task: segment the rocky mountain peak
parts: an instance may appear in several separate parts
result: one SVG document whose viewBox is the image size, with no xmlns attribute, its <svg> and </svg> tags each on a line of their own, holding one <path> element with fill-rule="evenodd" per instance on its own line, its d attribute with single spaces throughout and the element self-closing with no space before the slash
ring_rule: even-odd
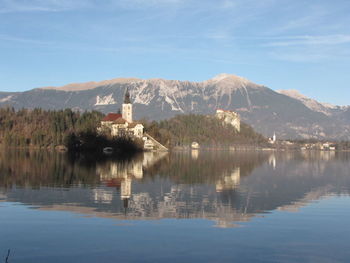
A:
<svg viewBox="0 0 350 263">
<path fill-rule="evenodd" d="M 207 81 L 203 82 L 204 87 L 205 86 L 215 86 L 216 90 L 221 93 L 224 94 L 229 94 L 234 91 L 237 90 L 245 90 L 248 88 L 258 88 L 263 86 L 261 86 L 256 84 L 245 78 L 238 76 L 232 74 L 222 73 Z"/>
<path fill-rule="evenodd" d="M 215 77 L 211 79 L 211 81 L 216 82 L 226 81 L 241 82 L 250 82 L 250 81 L 242 77 L 235 75 L 226 73 L 222 73 L 215 76 Z"/>
</svg>

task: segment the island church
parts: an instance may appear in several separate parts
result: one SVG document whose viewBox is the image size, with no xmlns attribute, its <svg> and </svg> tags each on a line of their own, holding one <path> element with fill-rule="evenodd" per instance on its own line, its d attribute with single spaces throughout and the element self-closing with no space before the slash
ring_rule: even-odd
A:
<svg viewBox="0 0 350 263">
<path fill-rule="evenodd" d="M 144 134 L 144 127 L 141 123 L 133 122 L 133 110 L 129 92 L 130 91 L 126 90 L 124 101 L 122 105 L 122 113 L 110 113 L 102 119 L 101 123 L 101 127 L 99 128 L 99 132 L 109 132 L 111 136 L 116 137 L 134 137 L 142 139 Z"/>
</svg>

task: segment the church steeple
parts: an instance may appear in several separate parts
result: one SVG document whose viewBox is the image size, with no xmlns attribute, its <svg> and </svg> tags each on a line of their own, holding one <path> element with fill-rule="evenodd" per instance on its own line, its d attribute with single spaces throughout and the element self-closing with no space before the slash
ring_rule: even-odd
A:
<svg viewBox="0 0 350 263">
<path fill-rule="evenodd" d="M 130 97 L 130 94 L 127 88 L 125 93 L 124 100 L 122 107 L 122 118 L 126 120 L 128 123 L 132 123 L 133 122 L 132 105 Z"/>
<path fill-rule="evenodd" d="M 128 88 L 127 88 L 125 93 L 124 100 L 124 104 L 131 104 L 130 94 Z"/>
</svg>

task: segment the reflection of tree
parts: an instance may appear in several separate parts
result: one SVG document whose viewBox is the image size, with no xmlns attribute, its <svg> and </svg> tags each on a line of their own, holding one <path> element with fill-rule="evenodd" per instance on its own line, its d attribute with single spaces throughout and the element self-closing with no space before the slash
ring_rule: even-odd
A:
<svg viewBox="0 0 350 263">
<path fill-rule="evenodd" d="M 230 179 L 234 185 L 236 180 L 238 184 L 241 177 L 248 176 L 255 168 L 261 165 L 268 159 L 268 154 L 255 152 L 250 152 L 234 153 L 234 154 L 212 151 L 214 152 L 199 152 L 199 158 L 194 159 L 183 153 L 176 153 L 172 154 L 171 159 L 172 161 L 168 163 L 164 163 L 162 167 L 159 167 L 158 175 L 168 176 L 175 182 L 189 184 L 206 184 L 225 183 L 230 184 Z"/>
<path fill-rule="evenodd" d="M 89 166 L 82 165 L 77 162 L 70 162 L 65 154 L 58 154 L 43 150 L 41 151 L 19 150 L 10 149 L 5 151 L 0 152 L 0 184 L 2 187 L 9 188 L 14 185 L 18 187 L 30 187 L 35 188 L 43 186 L 70 187 L 77 184 L 84 185 L 95 185 L 99 182 L 99 178 L 95 175 L 95 169 L 93 163 Z"/>
<path fill-rule="evenodd" d="M 133 158 L 120 160 L 112 159 L 102 159 L 97 160 L 92 156 L 75 157 L 65 154 L 42 150 L 24 150 L 8 149 L 0 152 L 0 186 L 4 188 L 9 188 L 12 186 L 37 188 L 42 186 L 61 187 L 70 187 L 78 185 L 89 186 L 95 186 L 110 179 L 117 178 L 132 177 L 138 179 L 142 179 L 143 175 L 143 171 L 165 156 L 151 153 L 140 154 Z"/>
</svg>

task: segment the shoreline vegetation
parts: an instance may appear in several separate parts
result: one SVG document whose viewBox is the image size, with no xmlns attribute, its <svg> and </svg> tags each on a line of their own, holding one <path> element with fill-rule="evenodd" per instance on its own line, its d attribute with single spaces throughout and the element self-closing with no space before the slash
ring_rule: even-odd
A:
<svg viewBox="0 0 350 263">
<path fill-rule="evenodd" d="M 77 112 L 70 109 L 60 110 L 55 111 L 39 109 L 22 109 L 17 111 L 12 108 L 0 108 L 0 142 L 2 147 L 8 147 L 42 149 L 55 149 L 61 151 L 67 151 L 72 153 L 103 154 L 103 148 L 108 147 L 113 147 L 113 155 L 130 155 L 142 151 L 141 142 L 127 138 L 112 138 L 104 134 L 97 134 L 97 128 L 104 115 L 98 111 L 84 112 Z"/>
<path fill-rule="evenodd" d="M 55 149 L 59 151 L 67 151 L 71 153 L 81 154 L 85 153 L 92 154 L 103 154 L 103 149 L 109 147 L 113 149 L 112 156 L 131 155 L 143 151 L 143 140 L 126 137 L 114 138 L 107 134 L 98 134 L 97 130 L 104 115 L 99 111 L 80 112 L 69 109 L 61 110 L 26 109 L 16 110 L 10 107 L 0 108 L 0 146 L 5 147 L 43 149 Z M 189 114 L 187 115 L 178 115 L 167 120 L 155 121 L 141 120 L 146 132 L 171 150 L 190 150 L 192 142 L 197 142 L 201 149 L 216 150 L 220 149 L 239 150 L 271 150 L 300 149 L 302 145 L 315 145 L 322 142 L 308 140 L 292 141 L 292 144 L 287 145 L 280 141 L 272 145 L 267 139 L 245 123 L 241 122 L 241 132 L 237 132 L 232 126 L 225 124 L 213 116 Z M 350 142 L 338 142 L 337 150 L 350 150 Z"/>
<path fill-rule="evenodd" d="M 9 107 L 0 109 L 0 142 L 2 146 L 7 146 L 25 148 L 55 148 L 59 150 L 67 150 L 71 152 L 97 152 L 102 153 L 103 149 L 107 147 L 113 148 L 118 154 L 138 152 L 143 150 L 143 141 L 127 137 L 112 138 L 109 134 L 105 134 L 97 133 L 97 129 L 100 125 L 101 120 L 105 114 L 95 111 L 81 113 L 68 109 L 63 110 L 23 109 L 17 111 Z M 256 145 L 266 144 L 266 138 L 254 131 L 250 126 L 243 124 L 240 134 L 231 126 L 226 124 L 212 116 L 190 114 L 188 115 L 179 115 L 167 120 L 157 122 L 153 121 L 141 120 L 146 132 L 168 148 L 185 148 L 196 140 L 203 147 L 211 145 L 218 147 L 223 147 L 229 145 Z"/>
</svg>

